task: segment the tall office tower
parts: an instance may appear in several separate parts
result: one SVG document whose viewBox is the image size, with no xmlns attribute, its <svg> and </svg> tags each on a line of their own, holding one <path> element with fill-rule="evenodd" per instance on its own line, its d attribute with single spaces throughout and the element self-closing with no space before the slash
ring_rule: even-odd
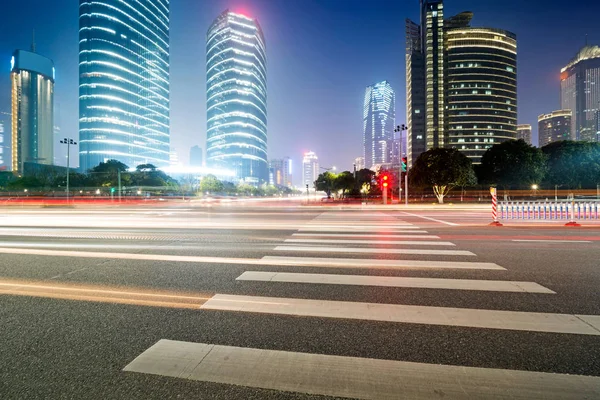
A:
<svg viewBox="0 0 600 400">
<path fill-rule="evenodd" d="M 444 13 L 442 0 L 420 0 L 421 10 L 421 43 L 423 47 L 425 69 L 425 100 L 426 148 L 444 147 L 445 143 L 444 136 L 444 54 Z"/>
<path fill-rule="evenodd" d="M 239 179 L 252 184 L 258 184 L 268 181 L 267 143 L 267 78 L 265 41 L 262 30 L 257 20 L 226 10 L 214 21 L 208 30 L 206 50 L 207 86 L 207 136 L 206 153 L 208 167 L 221 168 L 235 171 Z"/>
<path fill-rule="evenodd" d="M 516 138 L 517 130 L 517 47 L 516 36 L 509 32 L 497 29 L 465 27 L 446 29 L 446 75 L 447 89 L 445 94 L 447 134 L 446 147 L 456 148 L 477 164 L 486 150 L 495 144 Z"/>
<path fill-rule="evenodd" d="M 319 164 L 317 155 L 314 152 L 310 151 L 305 153 L 303 159 L 303 185 L 308 185 L 309 189 L 314 187 L 314 183 L 317 179 L 319 174 Z"/>
<path fill-rule="evenodd" d="M 190 166 L 197 167 L 201 167 L 203 164 L 203 153 L 202 148 L 196 145 L 196 146 L 191 147 L 190 151 L 189 164 Z"/>
<path fill-rule="evenodd" d="M 406 24 L 406 88 L 407 142 L 407 147 L 406 152 L 408 165 L 411 166 L 418 156 L 427 150 L 425 128 L 425 112 L 426 108 L 425 93 L 425 72 L 424 55 L 421 43 L 421 27 L 417 24 L 407 19 Z"/>
<path fill-rule="evenodd" d="M 354 164 L 355 170 L 357 171 L 361 170 L 365 168 L 365 161 L 364 157 L 357 157 L 356 159 L 355 157 Z"/>
<path fill-rule="evenodd" d="M 572 110 L 572 119 L 571 140 L 600 141 L 600 136 L 598 127 L 597 114 L 600 110 L 600 47 L 585 45 L 567 66 L 561 69 L 561 109 L 566 110 Z"/>
<path fill-rule="evenodd" d="M 11 61 L 12 137 L 12 171 L 18 175 L 23 175 L 25 163 L 53 165 L 54 161 L 54 137 L 53 133 L 54 93 L 55 71 L 53 61 L 34 52 L 34 47 L 32 44 L 32 52 L 21 50 L 16 50 Z"/>
<path fill-rule="evenodd" d="M 80 168 L 85 171 L 109 159 L 116 159 L 131 167 L 149 163 L 160 167 L 169 165 L 170 135 L 169 67 L 169 0 L 105 0 L 101 1 L 79 0 L 79 146 Z"/>
<path fill-rule="evenodd" d="M 517 130 L 516 139 L 520 139 L 524 140 L 528 144 L 532 145 L 532 126 L 529 124 L 521 124 L 517 125 Z"/>
<path fill-rule="evenodd" d="M 571 110 L 559 110 L 548 114 L 543 114 L 538 117 L 538 128 L 539 146 L 542 147 L 552 142 L 571 139 L 572 119 L 572 114 Z"/>
<path fill-rule="evenodd" d="M 363 137 L 365 164 L 370 168 L 374 165 L 391 163 L 395 123 L 395 94 L 388 81 L 383 81 L 367 87 L 365 91 L 363 121 Z"/>
</svg>

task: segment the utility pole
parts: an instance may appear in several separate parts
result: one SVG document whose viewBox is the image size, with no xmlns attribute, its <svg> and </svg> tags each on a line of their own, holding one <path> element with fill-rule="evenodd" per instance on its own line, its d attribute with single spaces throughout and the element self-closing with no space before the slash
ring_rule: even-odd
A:
<svg viewBox="0 0 600 400">
<path fill-rule="evenodd" d="M 399 145 L 399 173 L 398 177 L 399 193 L 399 205 L 402 200 L 402 142 L 402 132 L 408 130 L 407 125 L 403 124 L 397 126 L 393 132 L 400 132 Z M 408 166 L 406 166 L 405 181 L 405 191 L 404 195 L 405 199 L 405 204 L 408 205 Z"/>
<path fill-rule="evenodd" d="M 66 144 L 67 146 L 67 166 L 66 187 L 67 204 L 69 202 L 70 190 L 69 185 L 70 187 L 70 145 L 77 145 L 77 142 L 76 142 L 72 139 L 65 138 L 59 142 L 62 144 Z"/>
<path fill-rule="evenodd" d="M 121 172 L 122 171 L 118 170 L 118 198 L 119 204 L 121 201 L 121 189 L 122 191 L 121 182 Z"/>
</svg>

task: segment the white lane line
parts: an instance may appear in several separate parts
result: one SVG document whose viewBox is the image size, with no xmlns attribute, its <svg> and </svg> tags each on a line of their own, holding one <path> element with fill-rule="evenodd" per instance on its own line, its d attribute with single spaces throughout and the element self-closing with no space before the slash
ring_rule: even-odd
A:
<svg viewBox="0 0 600 400">
<path fill-rule="evenodd" d="M 443 397 L 450 399 L 482 399 L 531 398 L 552 400 L 572 398 L 585 399 L 600 398 L 600 377 L 512 370 L 418 363 L 410 362 L 259 349 L 167 340 L 162 339 L 145 351 L 123 369 L 123 371 L 165 376 L 191 380 L 309 394 L 362 399 L 403 399 L 426 400 Z"/>
<path fill-rule="evenodd" d="M 310 224 L 305 224 L 302 228 L 319 228 L 317 229 L 325 228 L 348 229 L 387 229 L 391 228 L 396 229 L 417 229 L 419 228 L 411 224 L 402 225 L 400 224 L 370 224 L 366 225 L 358 224 L 349 225 L 333 224 L 328 224 L 312 223 Z"/>
<path fill-rule="evenodd" d="M 368 238 L 401 238 L 424 239 L 440 239 L 440 236 L 430 235 L 426 235 L 398 234 L 374 234 L 346 233 L 348 234 L 340 233 L 295 233 L 291 236 L 302 237 L 345 237 Z M 427 233 L 426 231 L 412 231 L 415 232 L 420 232 Z"/>
<path fill-rule="evenodd" d="M 556 243 L 592 243 L 592 241 L 580 240 L 536 240 L 518 239 L 514 239 L 511 241 L 516 242 L 535 242 Z"/>
<path fill-rule="evenodd" d="M 341 234 L 351 232 L 355 234 L 362 233 L 373 233 L 377 232 L 383 234 L 385 234 L 381 232 L 389 232 L 394 234 L 401 233 L 427 233 L 427 230 L 421 230 L 416 228 L 400 229 L 387 229 L 383 228 L 379 229 L 350 229 L 322 228 L 300 228 L 297 232 L 312 232 L 312 234 L 323 233 L 336 233 Z"/>
<path fill-rule="evenodd" d="M 423 216 L 416 214 L 405 212 L 404 213 L 404 214 L 420 218 L 448 225 L 453 226 L 460 226 L 460 224 L 456 223 L 449 222 L 436 219 L 429 217 Z"/>
<path fill-rule="evenodd" d="M 383 287 L 440 289 L 484 291 L 530 293 L 556 294 L 555 292 L 534 282 L 482 280 L 452 279 L 400 277 L 353 275 L 297 273 L 276 272 L 246 271 L 236 279 L 243 281 L 278 282 L 295 283 L 304 283 L 338 285 L 376 286 Z"/>
<path fill-rule="evenodd" d="M 278 246 L 273 250 L 278 251 L 301 252 L 315 252 L 338 253 L 375 253 L 398 254 L 408 254 L 431 255 L 445 255 L 468 256 L 476 256 L 472 252 L 460 250 L 441 250 L 419 249 L 407 249 L 385 248 L 355 248 L 333 247 L 301 246 Z"/>
<path fill-rule="evenodd" d="M 494 263 L 480 262 L 463 262 L 441 261 L 403 260 L 363 259 L 349 258 L 329 258 L 307 257 L 266 256 L 261 259 L 268 265 L 289 266 L 318 267 L 327 268 L 364 269 L 389 269 L 393 270 L 398 269 L 469 269 L 492 270 L 504 270 L 506 269 Z"/>
<path fill-rule="evenodd" d="M 200 309 L 302 316 L 352 319 L 390 322 L 477 328 L 576 334 L 600 336 L 600 316 L 583 316 L 563 314 L 509 311 L 406 305 L 317 300 L 308 300 L 304 299 L 216 294 L 201 306 Z"/>
<path fill-rule="evenodd" d="M 455 246 L 455 243 L 440 241 L 427 241 L 423 240 L 419 241 L 401 240 L 389 240 L 373 239 L 367 240 L 347 239 L 316 239 L 304 238 L 296 239 L 292 238 L 290 239 L 285 239 L 284 242 L 289 243 L 318 243 L 341 244 L 370 244 L 374 245 L 383 244 L 412 245 L 435 246 Z"/>
</svg>

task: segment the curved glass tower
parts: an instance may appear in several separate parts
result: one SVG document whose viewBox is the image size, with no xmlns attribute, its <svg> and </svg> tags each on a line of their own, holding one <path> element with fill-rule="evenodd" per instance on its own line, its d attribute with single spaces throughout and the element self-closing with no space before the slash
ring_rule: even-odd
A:
<svg viewBox="0 0 600 400">
<path fill-rule="evenodd" d="M 267 143 L 267 101 L 266 52 L 264 36 L 257 20 L 227 10 L 218 16 L 209 29 L 207 35 L 206 59 L 207 77 L 207 140 L 206 153 L 208 166 L 215 168 L 222 168 L 235 171 L 239 179 L 252 184 L 259 184 L 268 181 Z"/>
<path fill-rule="evenodd" d="M 447 114 L 446 118 L 448 143 L 447 147 L 457 148 L 475 163 L 479 163 L 483 154 L 487 149 L 495 144 L 516 138 L 517 130 L 517 43 L 515 34 L 499 29 L 481 28 L 460 28 L 446 30 L 447 50 L 447 96 L 446 100 Z"/>
<path fill-rule="evenodd" d="M 80 80 L 79 97 L 80 169 L 85 171 L 109 159 L 116 159 L 131 167 L 141 164 L 150 163 L 160 167 L 169 163 L 169 0 L 80 0 L 79 6 L 80 38 L 79 66 Z"/>
<path fill-rule="evenodd" d="M 395 116 L 395 94 L 388 81 L 382 81 L 366 88 L 365 92 L 363 114 L 363 138 L 365 166 L 370 169 L 375 165 L 392 163 L 392 159 L 394 140 Z"/>
</svg>

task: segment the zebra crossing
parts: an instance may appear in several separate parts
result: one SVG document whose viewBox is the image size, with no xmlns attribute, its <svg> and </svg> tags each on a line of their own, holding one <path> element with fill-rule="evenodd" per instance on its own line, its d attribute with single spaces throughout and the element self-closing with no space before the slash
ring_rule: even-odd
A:
<svg viewBox="0 0 600 400">
<path fill-rule="evenodd" d="M 546 399 L 595 398 L 600 397 L 600 378 L 596 377 L 450 365 L 442 365 L 318 354 L 174 341 L 164 338 L 151 347 L 126 366 L 123 371 L 169 376 L 186 379 L 313 394 L 365 399 L 496 398 L 542 398 Z M 474 291 L 554 296 L 556 292 L 535 282 L 502 280 L 498 278 L 506 269 L 497 264 L 477 261 L 477 255 L 469 251 L 444 249 L 457 246 L 408 222 L 395 219 L 382 212 L 352 215 L 352 225 L 346 220 L 349 214 L 334 211 L 322 213 L 273 249 L 274 255 L 267 255 L 253 265 L 269 266 L 269 271 L 251 269 L 251 265 L 235 280 L 241 284 L 252 282 L 268 285 L 295 284 L 300 285 L 355 286 L 406 289 L 428 289 L 448 291 Z M 600 316 L 431 306 L 229 294 L 215 294 L 200 306 L 200 310 L 269 315 L 385 322 L 400 324 L 414 324 L 523 332 L 600 336 Z M 385 271 L 411 271 L 463 270 L 493 273 L 493 279 L 455 279 L 380 275 L 377 271 Z M 316 272 L 293 272 L 292 267 L 314 267 Z M 318 268 L 334 269 L 340 273 L 319 273 Z M 387 258 L 364 258 L 383 252 Z M 369 276 L 350 271 L 372 271 Z M 434 260 L 444 255 L 444 260 Z"/>
</svg>

